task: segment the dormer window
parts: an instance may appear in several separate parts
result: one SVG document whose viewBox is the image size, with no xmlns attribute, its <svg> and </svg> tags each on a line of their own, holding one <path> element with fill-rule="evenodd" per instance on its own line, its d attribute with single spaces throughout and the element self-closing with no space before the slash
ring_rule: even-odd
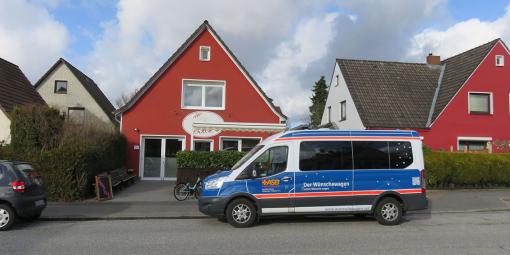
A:
<svg viewBox="0 0 510 255">
<path fill-rule="evenodd" d="M 502 55 L 496 55 L 496 66 L 504 66 L 504 56 Z"/>
<path fill-rule="evenodd" d="M 210 61 L 210 46 L 200 46 L 200 48 L 199 57 L 200 61 Z"/>
<path fill-rule="evenodd" d="M 67 94 L 67 88 L 68 82 L 63 80 L 55 80 L 54 93 L 57 94 Z"/>
</svg>

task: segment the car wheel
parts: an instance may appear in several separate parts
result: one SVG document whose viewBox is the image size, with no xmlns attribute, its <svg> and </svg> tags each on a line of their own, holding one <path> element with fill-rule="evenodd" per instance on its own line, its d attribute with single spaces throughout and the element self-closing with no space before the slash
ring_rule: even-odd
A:
<svg viewBox="0 0 510 255">
<path fill-rule="evenodd" d="M 4 231 L 9 229 L 11 227 L 15 220 L 15 216 L 14 212 L 10 206 L 6 204 L 0 204 L 0 231 Z"/>
<path fill-rule="evenodd" d="M 378 222 L 382 225 L 397 225 L 401 223 L 403 211 L 401 205 L 396 199 L 389 197 L 382 199 L 377 205 L 374 215 Z"/>
<path fill-rule="evenodd" d="M 226 211 L 227 221 L 233 226 L 239 228 L 243 228 L 252 226 L 256 219 L 257 213 L 255 207 L 251 201 L 247 199 L 243 198 L 238 198 L 240 199 L 236 199 L 229 204 Z"/>
</svg>

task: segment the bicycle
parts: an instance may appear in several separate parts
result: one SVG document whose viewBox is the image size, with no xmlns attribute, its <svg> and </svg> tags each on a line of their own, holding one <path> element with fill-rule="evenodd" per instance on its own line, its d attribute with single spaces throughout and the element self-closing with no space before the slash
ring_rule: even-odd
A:
<svg viewBox="0 0 510 255">
<path fill-rule="evenodd" d="M 188 197 L 193 196 L 194 196 L 197 200 L 200 195 L 202 187 L 203 182 L 201 178 L 199 176 L 197 180 L 194 185 L 189 182 L 185 183 L 180 183 L 175 186 L 173 192 L 174 197 L 179 201 L 183 201 L 187 199 Z"/>
</svg>

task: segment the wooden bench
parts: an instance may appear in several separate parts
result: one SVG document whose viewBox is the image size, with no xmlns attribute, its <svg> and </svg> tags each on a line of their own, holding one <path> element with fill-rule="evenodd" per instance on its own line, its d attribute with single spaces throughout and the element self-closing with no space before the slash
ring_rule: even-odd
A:
<svg viewBox="0 0 510 255">
<path fill-rule="evenodd" d="M 109 172 L 110 176 L 111 176 L 112 186 L 114 188 L 118 188 L 123 186 L 127 184 L 131 184 L 134 183 L 135 179 L 135 175 L 132 174 L 128 169 L 124 168 L 119 168 Z"/>
</svg>

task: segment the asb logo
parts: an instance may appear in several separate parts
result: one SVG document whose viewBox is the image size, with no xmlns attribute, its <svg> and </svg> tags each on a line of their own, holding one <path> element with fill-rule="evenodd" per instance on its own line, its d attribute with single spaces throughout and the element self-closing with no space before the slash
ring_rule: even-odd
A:
<svg viewBox="0 0 510 255">
<path fill-rule="evenodd" d="M 280 184 L 280 180 L 278 179 L 267 179 L 262 181 L 262 186 L 278 186 Z"/>
</svg>

